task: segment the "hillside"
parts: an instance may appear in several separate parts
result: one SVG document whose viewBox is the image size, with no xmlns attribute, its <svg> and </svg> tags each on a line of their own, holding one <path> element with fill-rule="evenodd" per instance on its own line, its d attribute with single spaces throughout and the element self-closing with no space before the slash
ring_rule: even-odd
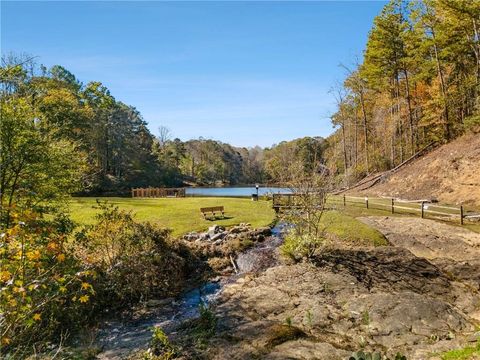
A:
<svg viewBox="0 0 480 360">
<path fill-rule="evenodd" d="M 376 196 L 389 196 L 412 200 L 421 199 L 436 199 L 441 202 L 449 204 L 462 204 L 480 207 L 480 134 L 467 134 L 453 141 L 434 150 L 406 165 L 370 188 L 368 183 L 356 189 L 352 189 L 349 193 Z"/>
</svg>

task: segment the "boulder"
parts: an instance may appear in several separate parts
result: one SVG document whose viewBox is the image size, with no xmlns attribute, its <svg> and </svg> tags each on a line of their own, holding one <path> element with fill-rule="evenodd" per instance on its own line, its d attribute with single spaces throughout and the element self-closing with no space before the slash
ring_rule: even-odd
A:
<svg viewBox="0 0 480 360">
<path fill-rule="evenodd" d="M 210 227 L 209 227 L 207 232 L 210 238 L 216 234 L 219 230 L 219 226 L 215 224 L 216 225 L 214 225 Z"/>
<path fill-rule="evenodd" d="M 249 230 L 249 228 L 245 226 L 240 225 L 232 227 L 229 231 L 229 233 L 234 234 L 245 232 Z"/>
<path fill-rule="evenodd" d="M 199 234 L 199 236 L 197 240 L 204 241 L 209 239 L 209 234 L 207 233 L 203 233 Z"/>
<path fill-rule="evenodd" d="M 221 233 L 217 233 L 212 236 L 210 234 L 210 240 L 212 241 L 221 240 L 225 238 L 227 234 L 224 232 L 219 232 Z"/>
<path fill-rule="evenodd" d="M 221 233 L 225 231 L 225 228 L 221 226 L 214 224 L 216 225 L 210 226 L 207 232 L 211 239 L 215 234 Z"/>
<path fill-rule="evenodd" d="M 189 233 L 184 235 L 183 238 L 185 240 L 189 241 L 193 241 L 197 240 L 200 236 L 201 235 L 195 232 L 191 232 Z"/>
<path fill-rule="evenodd" d="M 249 231 L 248 233 L 248 237 L 256 240 L 260 240 L 263 241 L 267 235 L 268 236 L 271 235 L 271 229 L 268 227 L 262 227 Z"/>
</svg>

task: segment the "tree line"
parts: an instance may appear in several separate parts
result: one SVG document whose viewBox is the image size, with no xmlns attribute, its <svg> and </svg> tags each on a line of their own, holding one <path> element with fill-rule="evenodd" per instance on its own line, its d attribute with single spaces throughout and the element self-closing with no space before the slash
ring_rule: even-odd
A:
<svg viewBox="0 0 480 360">
<path fill-rule="evenodd" d="M 48 68 L 37 65 L 32 57 L 11 55 L 2 58 L 0 73 L 0 201 L 3 210 L 21 203 L 28 206 L 43 206 L 47 201 L 75 194 L 90 195 L 127 193 L 131 187 L 201 185 L 230 185 L 260 183 L 275 183 L 284 178 L 286 164 L 299 160 L 307 168 L 313 159 L 321 159 L 324 146 L 323 138 L 306 138 L 278 144 L 268 148 L 240 148 L 218 141 L 202 138 L 185 141 L 171 137 L 168 128 L 160 127 L 157 137 L 151 132 L 139 111 L 133 107 L 115 99 L 107 87 L 96 80 L 83 85 L 70 71 L 59 65 Z"/>
<path fill-rule="evenodd" d="M 338 107 L 331 120 L 336 129 L 335 133 L 327 139 L 326 157 L 328 165 L 345 185 L 370 173 L 393 168 L 429 144 L 448 142 L 468 130 L 477 128 L 480 124 L 480 2 L 467 0 L 425 0 L 421 1 L 391 0 L 374 20 L 362 59 L 354 67 L 343 66 L 347 73 L 345 81 L 332 90 L 336 98 Z"/>
<path fill-rule="evenodd" d="M 157 141 L 154 150 L 164 164 L 168 164 L 170 178 L 179 180 L 186 184 L 213 185 L 231 185 L 261 183 L 267 183 L 274 184 L 288 181 L 289 169 L 293 163 L 300 163 L 306 172 L 323 161 L 324 139 L 319 137 L 307 137 L 288 141 L 284 141 L 267 148 L 256 146 L 251 148 L 237 147 L 214 140 L 200 138 L 183 142 L 178 139 Z M 161 129 L 160 133 L 167 133 Z"/>
</svg>

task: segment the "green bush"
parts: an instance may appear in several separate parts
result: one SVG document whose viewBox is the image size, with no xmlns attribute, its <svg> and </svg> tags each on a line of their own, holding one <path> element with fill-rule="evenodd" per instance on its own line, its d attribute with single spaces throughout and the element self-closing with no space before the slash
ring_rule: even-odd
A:
<svg viewBox="0 0 480 360">
<path fill-rule="evenodd" d="M 464 119 L 464 125 L 465 129 L 469 130 L 475 133 L 480 132 L 480 115 L 473 115 Z"/>
<path fill-rule="evenodd" d="M 180 329 L 186 331 L 188 335 L 188 341 L 192 342 L 196 346 L 200 347 L 204 347 L 209 339 L 215 334 L 217 326 L 217 317 L 211 309 L 207 304 L 201 303 L 199 306 L 199 312 L 200 316 L 197 318 L 189 320 L 185 322 L 181 325 Z"/>
<path fill-rule="evenodd" d="M 199 270 L 195 259 L 187 247 L 170 237 L 170 231 L 147 222 L 141 223 L 135 221 L 129 212 L 122 211 L 115 207 L 104 204 L 99 204 L 102 212 L 96 216 L 98 222 L 94 225 L 86 227 L 76 235 L 77 241 L 77 253 L 82 259 L 97 275 L 94 284 L 97 293 L 96 305 L 103 307 L 120 307 L 131 304 L 153 297 L 162 297 L 175 295 L 182 289 L 187 278 Z"/>
<path fill-rule="evenodd" d="M 313 257 L 317 251 L 323 247 L 325 243 L 326 239 L 323 237 L 318 237 L 308 233 L 303 233 L 299 234 L 294 231 L 290 231 L 284 239 L 284 243 L 281 247 L 281 253 L 285 256 L 295 261 L 299 261 L 303 258 L 309 259 Z"/>
<path fill-rule="evenodd" d="M 152 330 L 152 337 L 149 349 L 145 352 L 144 356 L 144 360 L 169 360 L 177 357 L 177 350 L 170 342 L 167 336 L 164 332 L 160 327 L 154 327 Z"/>
</svg>

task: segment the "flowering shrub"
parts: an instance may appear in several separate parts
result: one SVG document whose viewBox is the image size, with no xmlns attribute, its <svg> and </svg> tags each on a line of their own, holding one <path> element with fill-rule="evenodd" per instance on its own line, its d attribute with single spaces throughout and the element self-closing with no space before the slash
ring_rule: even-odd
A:
<svg viewBox="0 0 480 360">
<path fill-rule="evenodd" d="M 34 212 L 25 212 L 20 215 L 12 213 L 9 228 L 0 230 L 0 284 L 1 288 L 0 301 L 1 312 L 0 325 L 1 350 L 4 354 L 15 350 L 18 357 L 22 349 L 35 347 L 36 351 L 43 350 L 37 345 L 49 339 L 60 338 L 75 329 L 77 322 L 88 309 L 88 305 L 95 294 L 91 284 L 93 272 L 84 269 L 66 245 L 67 239 L 74 226 L 62 215 L 51 221 L 41 220 Z"/>
<path fill-rule="evenodd" d="M 0 329 L 1 353 L 16 358 L 24 358 L 33 351 L 37 353 L 47 352 L 49 341 L 54 344 L 64 340 L 93 320 L 98 319 L 98 315 L 107 309 L 124 307 L 149 298 L 175 295 L 184 288 L 186 282 L 202 271 L 198 261 L 188 248 L 179 241 L 170 238 L 170 231 L 149 223 L 137 223 L 129 213 L 107 205 L 100 205 L 102 211 L 97 217 L 97 223 L 73 234 L 74 225 L 67 217 L 61 216 L 49 221 L 41 219 L 34 212 L 25 212 L 20 215 L 11 212 L 8 228 L 0 230 Z"/>
</svg>

